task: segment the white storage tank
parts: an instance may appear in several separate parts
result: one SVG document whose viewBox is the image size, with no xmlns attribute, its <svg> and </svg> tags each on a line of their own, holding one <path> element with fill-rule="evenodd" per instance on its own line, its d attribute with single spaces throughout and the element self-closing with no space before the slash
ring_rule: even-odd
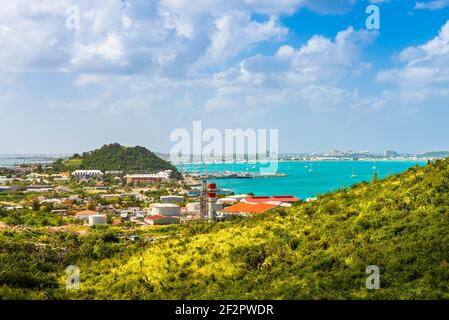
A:
<svg viewBox="0 0 449 320">
<path fill-rule="evenodd" d="M 98 214 L 99 215 L 90 215 L 88 219 L 89 223 L 89 226 L 101 225 L 105 225 L 106 223 L 106 217 L 107 216 Z"/>
<path fill-rule="evenodd" d="M 161 196 L 160 199 L 162 203 L 180 203 L 184 201 L 184 197 L 182 196 L 168 195 L 170 196 Z"/>
<path fill-rule="evenodd" d="M 152 207 L 152 215 L 169 216 L 180 216 L 181 210 L 181 209 L 178 205 L 167 203 L 163 203 L 159 204 L 154 204 Z"/>
<path fill-rule="evenodd" d="M 187 212 L 196 212 L 200 211 L 201 204 L 199 203 L 201 202 L 191 202 L 193 203 L 188 203 L 186 206 Z"/>
</svg>

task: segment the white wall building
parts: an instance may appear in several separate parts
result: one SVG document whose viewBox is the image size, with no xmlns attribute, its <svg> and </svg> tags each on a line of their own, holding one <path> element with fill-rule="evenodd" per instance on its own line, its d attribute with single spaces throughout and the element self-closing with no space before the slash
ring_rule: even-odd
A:
<svg viewBox="0 0 449 320">
<path fill-rule="evenodd" d="M 76 171 L 72 172 L 72 176 L 79 179 L 99 178 L 103 177 L 104 173 L 99 170 L 74 170 Z"/>
<path fill-rule="evenodd" d="M 160 199 L 162 203 L 180 203 L 184 201 L 184 197 L 180 196 L 172 195 L 168 195 L 170 196 L 161 196 Z"/>
<path fill-rule="evenodd" d="M 88 216 L 89 226 L 101 225 L 105 225 L 106 223 L 106 217 L 107 216 L 98 214 L 96 215 L 90 215 L 89 218 Z"/>
</svg>

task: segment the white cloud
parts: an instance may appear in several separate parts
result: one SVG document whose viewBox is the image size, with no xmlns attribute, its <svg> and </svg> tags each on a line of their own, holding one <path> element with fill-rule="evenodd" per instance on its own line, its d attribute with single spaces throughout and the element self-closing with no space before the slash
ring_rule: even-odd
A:
<svg viewBox="0 0 449 320">
<path fill-rule="evenodd" d="M 85 72 L 92 68 L 94 72 L 119 73 L 140 73 L 149 71 L 170 76 L 182 76 L 189 72 L 191 66 L 196 63 L 206 65 L 218 62 L 224 63 L 264 41 L 279 39 L 286 35 L 288 30 L 278 22 L 277 16 L 291 14 L 302 8 L 306 7 L 321 13 L 338 13 L 351 7 L 355 0 L 323 1 L 297 0 L 281 0 L 274 3 L 269 0 L 190 1 L 184 0 L 131 0 L 127 1 L 105 0 L 100 3 L 84 0 L 35 1 L 15 0 L 2 4 L 2 18 L 0 22 L 0 40 L 2 44 L 0 55 L 0 70 L 28 71 L 38 69 L 61 70 L 68 72 Z M 67 29 L 65 25 L 67 7 L 74 4 L 79 6 L 81 16 L 79 32 Z M 253 13 L 266 17 L 261 21 L 253 19 Z"/>
<path fill-rule="evenodd" d="M 215 64 L 220 63 L 234 57 L 251 46 L 255 44 L 270 40 L 279 40 L 287 34 L 288 30 L 279 24 L 276 17 L 272 16 L 267 21 L 263 22 L 251 21 L 250 14 L 239 12 L 225 15 L 217 19 L 214 23 L 216 28 L 210 36 L 210 44 L 205 54 L 204 58 L 207 64 Z"/>
<path fill-rule="evenodd" d="M 340 81 L 361 73 L 369 68 L 369 63 L 363 62 L 361 49 L 378 35 L 364 30 L 355 30 L 350 27 L 345 30 L 338 32 L 334 39 L 316 35 L 312 37 L 302 46 L 296 49 L 288 45 L 280 46 L 276 53 L 271 56 L 256 55 L 241 61 L 238 65 L 214 74 L 212 84 L 216 89 L 216 95 L 205 103 L 205 110 L 217 110 L 242 109 L 254 107 L 287 106 L 322 108 L 342 108 L 379 107 L 380 103 L 373 98 L 363 99 L 356 89 L 347 89 L 340 86 Z"/>
<path fill-rule="evenodd" d="M 435 10 L 439 10 L 444 8 L 449 7 L 449 0 L 430 0 L 432 1 L 424 2 L 416 2 L 415 7 L 415 9 L 420 10 L 424 9 Z"/>
<path fill-rule="evenodd" d="M 446 105 L 449 94 L 449 53 L 449 19 L 441 28 L 437 36 L 425 43 L 420 45 L 406 48 L 399 53 L 398 58 L 399 62 L 403 63 L 403 66 L 378 72 L 377 79 L 380 83 L 392 84 L 398 87 L 394 91 L 399 104 L 410 105 L 414 107 L 420 105 L 428 107 L 434 105 Z"/>
<path fill-rule="evenodd" d="M 439 83 L 443 84 L 445 83 L 449 84 L 449 19 L 441 28 L 438 35 L 431 40 L 421 45 L 407 48 L 402 51 L 398 56 L 400 61 L 406 64 L 401 68 L 380 71 L 378 75 L 378 80 L 385 81 L 394 82 L 401 86 L 413 86 L 417 85 L 430 84 L 434 85 Z"/>
</svg>

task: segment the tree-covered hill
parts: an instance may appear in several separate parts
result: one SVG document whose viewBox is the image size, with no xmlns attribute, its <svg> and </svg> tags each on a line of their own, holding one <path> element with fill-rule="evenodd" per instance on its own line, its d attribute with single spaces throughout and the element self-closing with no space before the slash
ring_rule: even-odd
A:
<svg viewBox="0 0 449 320">
<path fill-rule="evenodd" d="M 55 165 L 63 165 L 70 169 L 92 169 L 113 171 L 118 170 L 126 172 L 124 173 L 141 172 L 157 172 L 163 170 L 171 170 L 174 172 L 174 176 L 179 178 L 180 175 L 176 168 L 167 161 L 163 160 L 154 153 L 143 147 L 138 146 L 134 147 L 126 147 L 116 143 L 105 145 L 99 149 L 83 153 L 82 155 L 74 155 L 71 159 L 64 161 L 60 161 Z"/>
</svg>

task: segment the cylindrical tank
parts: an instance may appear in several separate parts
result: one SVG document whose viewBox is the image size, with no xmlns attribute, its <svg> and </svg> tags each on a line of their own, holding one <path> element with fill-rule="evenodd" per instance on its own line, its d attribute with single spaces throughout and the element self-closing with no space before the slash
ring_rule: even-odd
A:
<svg viewBox="0 0 449 320">
<path fill-rule="evenodd" d="M 180 216 L 181 211 L 179 206 L 174 204 L 171 204 L 166 203 L 162 204 L 154 204 L 152 207 L 152 215 L 171 216 Z"/>
<path fill-rule="evenodd" d="M 89 222 L 89 226 L 101 225 L 105 225 L 106 223 L 106 216 L 104 215 L 92 215 L 88 217 Z"/>
<path fill-rule="evenodd" d="M 196 212 L 200 211 L 201 206 L 200 202 L 195 202 L 191 203 L 188 203 L 186 206 L 187 212 Z"/>
<path fill-rule="evenodd" d="M 180 196 L 171 195 L 167 196 L 161 196 L 160 199 L 162 203 L 180 203 L 184 201 L 184 197 Z"/>
</svg>

